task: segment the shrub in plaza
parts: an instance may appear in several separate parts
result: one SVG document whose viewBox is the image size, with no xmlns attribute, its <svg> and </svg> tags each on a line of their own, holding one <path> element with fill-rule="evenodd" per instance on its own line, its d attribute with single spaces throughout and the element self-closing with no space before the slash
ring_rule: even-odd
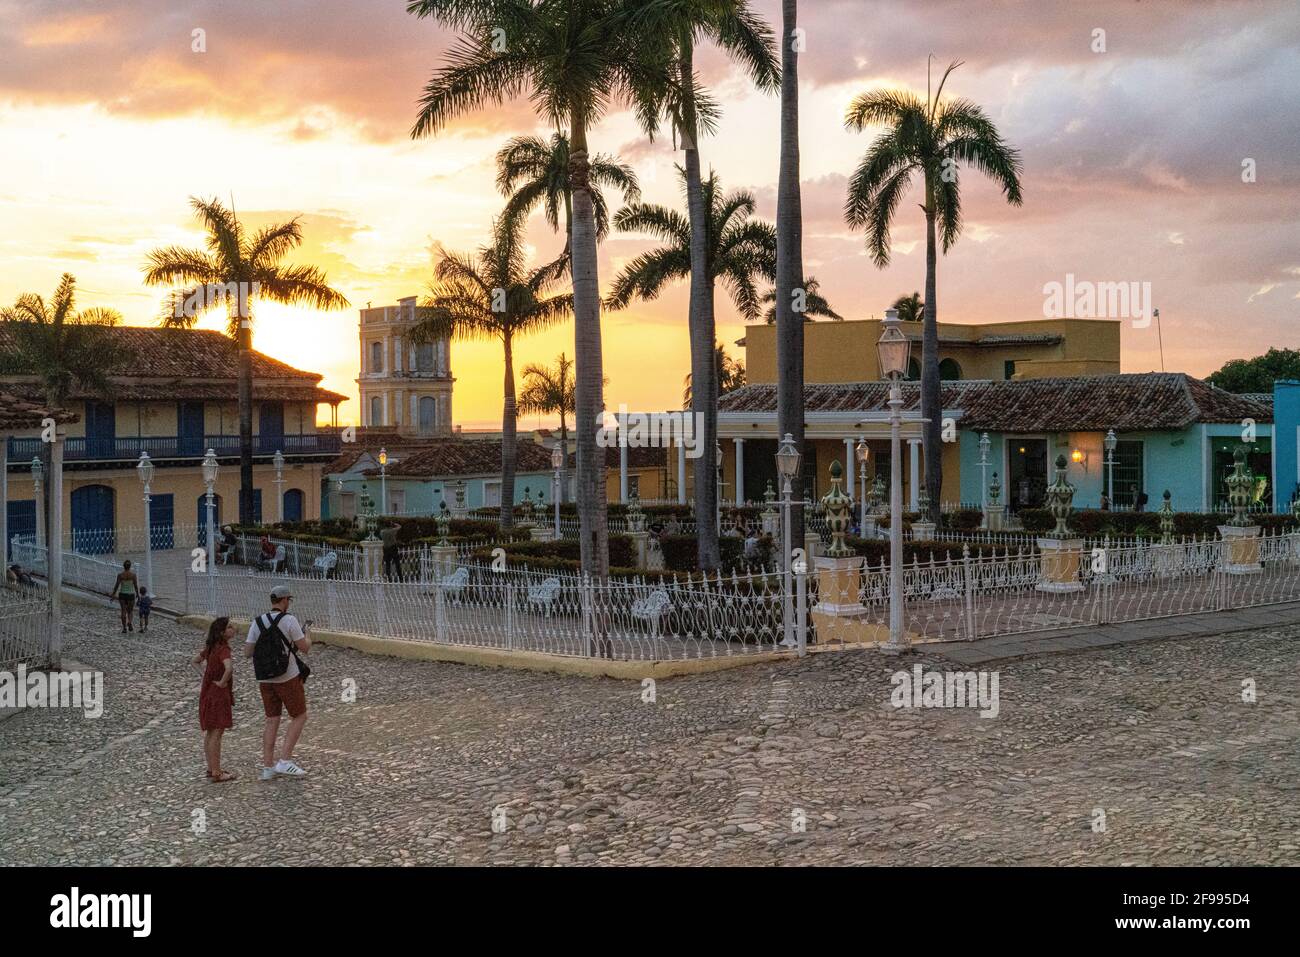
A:
<svg viewBox="0 0 1300 957">
<path fill-rule="evenodd" d="M 914 560 L 923 563 L 929 563 L 931 559 L 940 563 L 949 560 L 960 561 L 963 553 L 963 543 L 942 541 L 928 542 L 910 542 L 904 542 L 903 555 L 905 564 L 912 564 Z M 856 554 L 865 557 L 870 565 L 889 564 L 890 543 L 886 540 L 846 537 L 845 542 Z M 969 543 L 970 556 L 974 557 L 1006 554 L 1007 548 L 988 543 Z"/>
<path fill-rule="evenodd" d="M 685 572 L 699 571 L 697 538 L 693 535 L 661 535 L 659 541 L 665 567 L 670 570 Z M 744 539 L 738 537 L 724 536 L 719 539 L 722 569 L 728 571 L 732 570 L 743 571 L 749 566 L 744 557 Z M 771 547 L 770 543 L 766 548 L 770 559 Z M 760 565 L 761 561 L 755 560 L 754 565 Z"/>
<path fill-rule="evenodd" d="M 580 558 L 580 543 L 575 539 L 562 539 L 557 541 L 522 541 L 511 543 L 506 550 L 507 560 L 513 563 L 515 559 L 526 559 L 534 563 L 554 560 L 561 562 L 578 562 Z M 635 565 L 636 551 L 631 539 L 621 535 L 612 535 L 609 539 L 610 565 L 627 568 Z M 491 549 L 481 549 L 481 553 L 491 560 Z M 566 567 L 557 564 L 555 568 Z"/>
<path fill-rule="evenodd" d="M 944 527 L 954 531 L 969 531 L 978 529 L 983 519 L 983 512 L 979 509 L 960 509 L 956 511 L 944 514 L 943 519 Z"/>
</svg>

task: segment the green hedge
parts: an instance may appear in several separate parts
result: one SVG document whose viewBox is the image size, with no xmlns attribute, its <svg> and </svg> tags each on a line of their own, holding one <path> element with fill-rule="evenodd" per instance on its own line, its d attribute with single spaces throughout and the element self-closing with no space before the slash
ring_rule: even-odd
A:
<svg viewBox="0 0 1300 957">
<path fill-rule="evenodd" d="M 1082 509 L 1072 513 L 1068 524 L 1072 531 L 1084 537 L 1099 538 L 1109 535 L 1118 538 L 1158 538 L 1160 534 L 1160 515 L 1158 511 L 1134 512 L 1117 512 L 1094 509 Z M 1179 536 L 1215 536 L 1219 526 L 1228 523 L 1229 515 L 1180 512 L 1174 512 L 1174 533 Z M 1023 509 L 1016 513 L 1027 533 L 1043 533 L 1055 528 L 1055 520 L 1047 509 Z M 1251 521 L 1268 530 L 1284 530 L 1294 527 L 1294 521 L 1289 514 L 1252 514 Z"/>
</svg>

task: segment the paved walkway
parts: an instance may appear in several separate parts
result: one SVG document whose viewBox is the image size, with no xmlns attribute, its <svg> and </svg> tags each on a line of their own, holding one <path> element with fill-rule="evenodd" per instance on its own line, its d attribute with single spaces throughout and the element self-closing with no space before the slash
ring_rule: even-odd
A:
<svg viewBox="0 0 1300 957">
<path fill-rule="evenodd" d="M 0 864 L 241 864 L 644 863 L 1101 864 L 1300 864 L 1300 632 L 1293 609 L 1257 609 L 1263 624 L 1238 612 L 1248 630 L 1221 635 L 1194 622 L 1149 622 L 1114 646 L 999 661 L 999 715 L 981 719 L 973 709 L 895 710 L 890 703 L 895 670 L 966 668 L 957 658 L 981 645 L 931 646 L 900 660 L 870 652 L 817 654 L 801 661 L 658 682 L 652 702 L 639 684 L 380 658 L 327 647 L 312 652 L 311 717 L 298 757 L 311 777 L 262 783 L 254 778 L 260 732 L 256 690 L 242 661 L 237 681 L 236 728 L 227 735 L 226 762 L 242 779 L 224 786 L 203 781 L 194 674 L 187 666 L 199 634 L 159 619 L 150 635 L 116 635 L 112 610 L 69 603 L 68 655 L 106 673 L 106 713 L 96 721 L 68 711 L 32 710 L 0 722 Z M 1070 636 L 1016 640 L 1055 649 Z M 1184 630 L 1163 641 L 1140 640 L 1172 627 Z M 986 642 L 988 655 L 1028 652 Z M 344 684 L 356 686 L 356 702 L 343 701 Z M 1255 690 L 1253 704 L 1242 700 L 1243 681 Z"/>
</svg>

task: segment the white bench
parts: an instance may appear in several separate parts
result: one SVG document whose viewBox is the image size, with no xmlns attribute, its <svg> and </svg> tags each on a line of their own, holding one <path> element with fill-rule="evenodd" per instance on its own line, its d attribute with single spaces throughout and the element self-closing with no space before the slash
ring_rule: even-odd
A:
<svg viewBox="0 0 1300 957">
<path fill-rule="evenodd" d="M 671 602 L 666 591 L 657 588 L 645 597 L 636 600 L 631 607 L 631 615 L 639 620 L 648 622 L 651 626 L 652 634 L 657 637 L 659 630 L 659 622 L 663 615 L 671 609 Z"/>
<path fill-rule="evenodd" d="M 453 600 L 458 599 L 464 589 L 469 583 L 470 574 L 467 567 L 461 565 L 451 574 L 442 579 L 439 584 L 444 594 Z"/>
<path fill-rule="evenodd" d="M 334 551 L 329 551 L 317 557 L 313 562 L 313 569 L 318 570 L 322 578 L 327 578 L 330 572 L 336 568 L 338 561 L 338 554 Z"/>
<path fill-rule="evenodd" d="M 283 572 L 288 553 L 283 545 L 276 545 L 275 552 L 273 557 L 269 563 L 269 569 L 273 574 Z"/>
<path fill-rule="evenodd" d="M 558 578 L 552 577 L 546 579 L 538 585 L 530 586 L 527 592 L 527 599 L 530 605 L 541 607 L 548 615 L 552 612 L 554 604 L 561 591 L 561 584 Z"/>
</svg>

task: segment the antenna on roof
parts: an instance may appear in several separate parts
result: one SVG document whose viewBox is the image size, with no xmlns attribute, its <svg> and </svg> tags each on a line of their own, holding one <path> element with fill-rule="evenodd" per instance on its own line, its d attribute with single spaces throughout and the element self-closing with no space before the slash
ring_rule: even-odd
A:
<svg viewBox="0 0 1300 957">
<path fill-rule="evenodd" d="M 1153 316 L 1156 320 L 1158 336 L 1159 349 L 1161 365 L 1161 372 L 1165 372 L 1165 366 L 1163 356 L 1162 334 L 1160 322 L 1160 310 L 1157 308 L 1153 310 Z"/>
</svg>

